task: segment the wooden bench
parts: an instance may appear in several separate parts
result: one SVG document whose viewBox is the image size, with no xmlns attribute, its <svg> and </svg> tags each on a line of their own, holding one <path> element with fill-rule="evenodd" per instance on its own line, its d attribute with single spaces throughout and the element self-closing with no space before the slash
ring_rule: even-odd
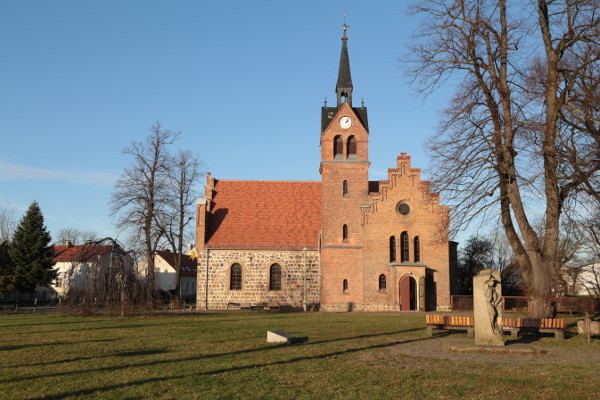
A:
<svg viewBox="0 0 600 400">
<path fill-rule="evenodd" d="M 467 331 L 468 337 L 474 337 L 474 322 L 472 316 L 450 316 L 434 314 L 426 314 L 427 335 L 431 337 L 434 329 L 445 330 L 458 330 Z"/>
<path fill-rule="evenodd" d="M 511 333 L 511 339 L 518 339 L 518 332 L 532 332 L 553 333 L 556 339 L 560 340 L 564 339 L 565 323 L 565 318 L 544 318 L 540 319 L 524 318 L 520 318 L 504 317 L 502 323 L 503 327 L 502 329 Z"/>
<path fill-rule="evenodd" d="M 565 319 L 561 318 L 548 318 L 538 319 L 510 317 L 504 317 L 502 323 L 502 330 L 510 332 L 512 339 L 517 339 L 519 332 L 532 332 L 553 333 L 556 339 L 560 340 L 564 339 L 565 323 Z M 433 329 L 448 330 L 466 330 L 469 337 L 474 337 L 474 318 L 470 316 L 452 316 L 432 314 L 426 314 L 426 323 L 428 336 L 433 336 Z"/>
</svg>

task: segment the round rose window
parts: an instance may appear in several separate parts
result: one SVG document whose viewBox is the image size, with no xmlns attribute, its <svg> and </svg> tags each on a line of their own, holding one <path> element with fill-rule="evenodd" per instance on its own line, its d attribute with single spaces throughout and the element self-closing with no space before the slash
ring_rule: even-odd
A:
<svg viewBox="0 0 600 400">
<path fill-rule="evenodd" d="M 406 215 L 409 214 L 410 210 L 410 206 L 408 204 L 401 202 L 397 204 L 397 212 L 402 215 Z"/>
</svg>

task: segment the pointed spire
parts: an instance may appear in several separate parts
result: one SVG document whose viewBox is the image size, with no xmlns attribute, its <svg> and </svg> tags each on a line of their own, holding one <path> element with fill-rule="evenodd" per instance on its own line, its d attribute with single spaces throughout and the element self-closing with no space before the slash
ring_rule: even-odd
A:
<svg viewBox="0 0 600 400">
<path fill-rule="evenodd" d="M 340 60 L 338 79 L 336 84 L 337 104 L 338 108 L 343 102 L 348 101 L 351 106 L 352 104 L 352 92 L 353 88 L 350 71 L 349 58 L 347 44 L 348 39 L 346 33 L 348 26 L 344 22 L 343 29 L 342 46 Z"/>
</svg>

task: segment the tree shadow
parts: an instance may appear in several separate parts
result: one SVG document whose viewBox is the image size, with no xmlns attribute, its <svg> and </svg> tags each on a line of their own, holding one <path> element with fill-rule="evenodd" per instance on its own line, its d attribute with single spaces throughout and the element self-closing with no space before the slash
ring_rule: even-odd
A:
<svg viewBox="0 0 600 400">
<path fill-rule="evenodd" d="M 369 350 L 386 348 L 398 345 L 435 339 L 431 337 L 419 338 L 395 341 L 386 343 L 359 347 L 310 356 L 303 356 L 295 357 L 285 360 L 261 363 L 257 363 L 234 367 L 217 369 L 193 374 L 174 376 L 168 376 L 142 379 L 125 383 L 91 388 L 44 397 L 42 398 L 57 400 L 72 397 L 86 396 L 102 392 L 134 386 L 144 385 L 150 383 L 189 378 L 200 376 L 212 376 L 225 373 L 275 366 L 298 363 L 299 362 L 315 360 L 341 356 Z M 179 362 L 188 361 L 190 358 L 175 360 L 169 360 L 166 362 Z M 230 355 L 231 353 L 215 354 L 214 356 L 221 356 Z M 75 371 L 79 373 L 90 372 L 95 370 L 88 371 Z M 262 350 L 276 347 L 272 346 L 260 349 Z M 163 363 L 158 361 L 155 363 Z"/>
<path fill-rule="evenodd" d="M 254 353 L 264 351 L 270 351 L 289 346 L 286 342 L 279 344 L 273 344 L 256 348 L 239 350 L 223 353 L 206 354 L 176 359 L 168 360 L 163 359 L 132 364 L 80 370 L 68 371 L 18 377 L 2 380 L 0 382 L 12 382 L 54 377 L 74 375 L 87 373 L 112 371 L 138 367 L 148 367 L 160 364 L 161 365 L 171 364 L 183 362 L 189 362 L 222 357 Z M 421 329 L 414 328 L 412 329 L 382 333 L 354 336 L 350 337 L 329 339 L 301 344 L 300 346 L 312 346 L 327 343 L 376 337 L 386 336 L 396 334 L 410 332 Z M 380 346 L 387 346 L 387 343 Z"/>
<path fill-rule="evenodd" d="M 60 325 L 75 324 L 87 323 L 85 324 L 92 323 L 106 322 L 102 320 L 90 320 L 88 321 L 74 321 L 52 322 L 41 323 L 21 324 L 8 324 L 0 325 L 0 329 L 1 328 L 24 327 L 35 326 Z"/>
<path fill-rule="evenodd" d="M 92 330 L 96 331 L 103 330 L 126 329 L 133 328 L 152 328 L 158 326 L 173 325 L 173 321 L 157 324 L 148 324 L 142 325 L 138 324 L 134 325 L 127 325 L 105 326 L 97 326 L 86 328 L 71 329 L 59 330 L 47 330 L 35 331 L 19 332 L 11 333 L 11 335 L 26 335 L 30 334 L 51 333 L 65 333 L 87 331 Z"/>
<path fill-rule="evenodd" d="M 82 341 L 72 342 L 65 342 L 67 341 L 59 342 L 50 342 L 30 344 L 17 345 L 7 346 L 0 346 L 0 351 L 4 351 L 17 350 L 34 347 L 54 346 L 63 345 L 73 345 L 83 343 L 109 342 L 119 340 L 121 339 L 95 339 L 93 340 Z"/>
<path fill-rule="evenodd" d="M 138 356 L 155 355 L 169 353 L 170 351 L 162 349 L 156 349 L 154 350 L 143 350 L 131 352 L 122 352 L 98 356 L 78 357 L 74 358 L 36 363 L 14 365 L 10 366 L 14 368 L 21 367 L 26 367 L 43 366 L 73 362 L 93 360 L 99 359 L 103 359 L 115 357 L 129 357 Z"/>
</svg>

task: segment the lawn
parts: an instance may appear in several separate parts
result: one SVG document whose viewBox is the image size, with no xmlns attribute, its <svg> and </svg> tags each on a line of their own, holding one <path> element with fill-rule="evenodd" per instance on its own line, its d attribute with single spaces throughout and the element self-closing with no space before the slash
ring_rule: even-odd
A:
<svg viewBox="0 0 600 400">
<path fill-rule="evenodd" d="M 600 391 L 600 364 L 571 357 L 551 356 L 554 349 L 560 354 L 581 352 L 600 356 L 600 339 L 589 345 L 576 335 L 559 344 L 549 337 L 534 341 L 532 345 L 549 349 L 550 355 L 528 356 L 518 355 L 504 356 L 485 355 L 461 359 L 440 357 L 433 346 L 448 337 L 425 337 L 424 317 L 392 314 L 254 313 L 191 313 L 125 317 L 76 317 L 57 314 L 0 315 L 0 399 L 50 398 L 55 399 L 83 398 L 142 399 L 230 398 L 337 399 L 453 398 L 546 399 L 597 399 Z M 309 339 L 298 345 L 275 345 L 266 343 L 266 329 L 281 329 Z M 447 336 L 463 340 L 467 335 L 459 333 Z"/>
</svg>

